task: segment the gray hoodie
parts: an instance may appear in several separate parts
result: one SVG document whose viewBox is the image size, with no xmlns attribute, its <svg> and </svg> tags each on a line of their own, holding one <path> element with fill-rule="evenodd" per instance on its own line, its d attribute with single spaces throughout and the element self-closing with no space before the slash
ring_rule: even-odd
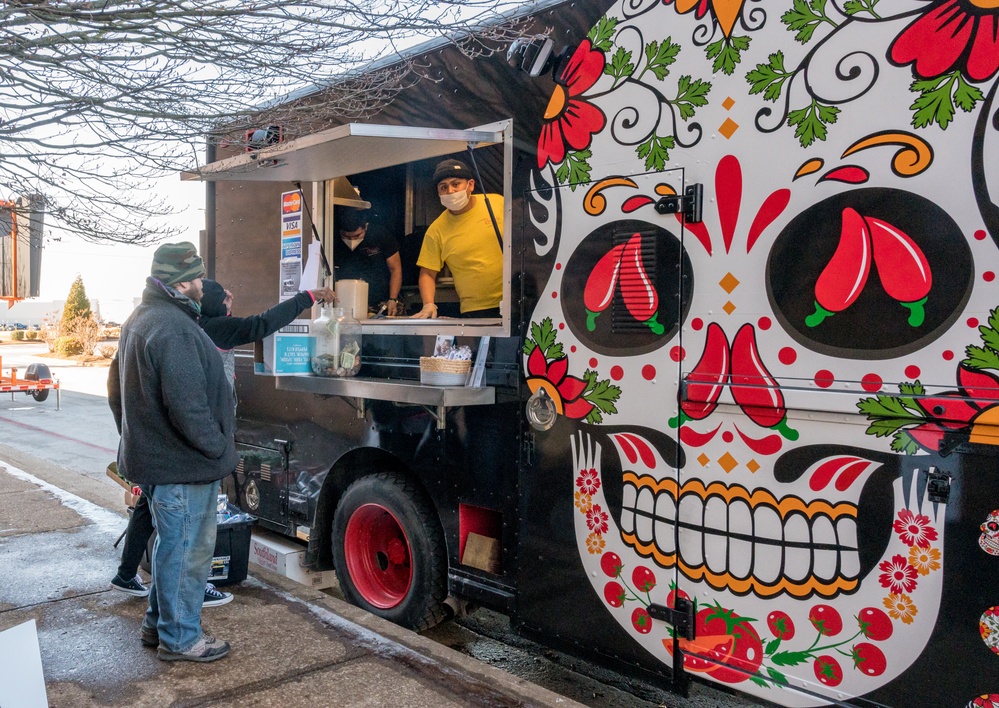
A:
<svg viewBox="0 0 999 708">
<path fill-rule="evenodd" d="M 216 347 L 198 324 L 198 308 L 191 300 L 153 278 L 148 278 L 141 302 L 122 327 L 118 351 L 111 364 L 108 380 L 108 400 L 121 437 L 118 454 L 118 469 L 124 477 L 137 484 L 203 484 L 219 480 L 233 471 L 238 461 L 234 440 L 235 424 L 233 394 Z"/>
</svg>

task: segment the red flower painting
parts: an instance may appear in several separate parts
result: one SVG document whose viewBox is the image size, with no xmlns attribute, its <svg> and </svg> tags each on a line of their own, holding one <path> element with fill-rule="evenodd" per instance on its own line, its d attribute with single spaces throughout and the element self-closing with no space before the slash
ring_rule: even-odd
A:
<svg viewBox="0 0 999 708">
<path fill-rule="evenodd" d="M 914 514 L 906 508 L 898 513 L 898 518 L 893 524 L 893 528 L 904 544 L 910 547 L 928 548 L 931 541 L 937 540 L 938 536 L 937 532 L 930 524 L 929 517 L 919 514 Z"/>
<path fill-rule="evenodd" d="M 894 555 L 891 560 L 881 562 L 878 567 L 882 572 L 879 577 L 879 581 L 882 587 L 889 588 L 892 594 L 911 593 L 917 585 L 917 570 L 909 564 L 906 558 L 901 555 Z"/>
<path fill-rule="evenodd" d="M 538 148 L 538 168 L 543 168 L 546 163 L 559 164 L 565 159 L 567 148 L 577 151 L 587 148 L 590 144 L 593 135 L 603 129 L 606 119 L 602 111 L 592 104 L 579 97 L 592 87 L 604 72 L 605 60 L 603 52 L 593 48 L 588 38 L 580 44 L 561 73 L 545 113 Z"/>
<path fill-rule="evenodd" d="M 608 525 L 609 515 L 601 509 L 600 505 L 595 505 L 586 513 L 586 520 L 588 528 L 594 533 L 598 535 L 605 535 L 608 531 Z"/>
<path fill-rule="evenodd" d="M 573 418 L 585 418 L 594 407 L 582 397 L 587 387 L 586 381 L 568 373 L 568 358 L 564 356 L 548 362 L 540 348 L 536 347 L 529 356 L 527 369 L 530 376 L 544 381 L 536 381 L 536 386 L 545 388 L 554 401 L 557 413 Z"/>
<path fill-rule="evenodd" d="M 991 79 L 999 69 L 999 9 L 992 0 L 931 0 L 925 11 L 896 38 L 889 51 L 890 60 L 899 65 L 914 64 L 914 72 L 918 78 L 931 79 L 959 69 L 968 80 L 979 82 Z"/>
<path fill-rule="evenodd" d="M 589 495 L 596 494 L 601 484 L 597 471 L 593 468 L 581 470 L 580 476 L 576 480 L 576 484 L 583 493 Z"/>
</svg>

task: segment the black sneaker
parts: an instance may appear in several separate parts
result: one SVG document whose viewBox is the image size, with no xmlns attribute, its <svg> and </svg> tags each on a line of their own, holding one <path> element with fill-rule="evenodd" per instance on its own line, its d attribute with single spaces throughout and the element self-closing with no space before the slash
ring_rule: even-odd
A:
<svg viewBox="0 0 999 708">
<path fill-rule="evenodd" d="M 159 643 L 159 639 L 158 630 L 155 628 L 148 628 L 143 625 L 140 628 L 140 640 L 144 647 L 157 647 Z"/>
<path fill-rule="evenodd" d="M 117 574 L 110 583 L 110 588 L 138 597 L 147 597 L 149 593 L 148 588 L 143 584 L 138 576 L 126 581 L 121 579 Z"/>
<path fill-rule="evenodd" d="M 213 607 L 227 604 L 233 600 L 233 594 L 217 590 L 215 586 L 210 583 L 206 583 L 204 598 L 203 603 L 203 607 Z"/>
<path fill-rule="evenodd" d="M 157 650 L 159 659 L 166 661 L 180 661 L 211 662 L 222 658 L 228 654 L 230 647 L 228 643 L 210 636 L 205 635 L 188 651 L 175 653 L 167 651 L 161 647 Z"/>
</svg>

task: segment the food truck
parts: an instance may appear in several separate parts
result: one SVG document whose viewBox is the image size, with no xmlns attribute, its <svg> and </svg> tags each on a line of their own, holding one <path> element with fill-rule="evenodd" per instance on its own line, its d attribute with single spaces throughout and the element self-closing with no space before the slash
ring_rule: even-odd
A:
<svg viewBox="0 0 999 708">
<path fill-rule="evenodd" d="M 299 134 L 281 125 L 261 145 L 217 147 L 207 164 L 185 176 L 207 181 L 209 211 L 204 250 L 213 275 L 235 293 L 237 314 L 258 313 L 298 286 L 309 244 L 335 239 L 334 205 L 363 207 L 401 242 L 404 313 L 421 309 L 414 272 L 422 232 L 443 211 L 430 178 L 438 161 L 455 156 L 480 171 L 476 189 L 501 195 L 503 294 L 499 318 L 361 318 L 362 366 L 357 377 L 317 377 L 308 369 L 311 313 L 236 358 L 241 463 L 232 495 L 267 528 L 304 541 L 312 570 L 334 569 L 347 599 L 377 615 L 420 630 L 471 604 L 499 610 L 528 637 L 684 689 L 691 677 L 785 706 L 999 706 L 999 254 L 999 121 L 996 104 L 999 8 L 983 0 L 767 0 L 625 0 L 526 4 L 537 31 L 503 54 L 470 58 L 441 43 L 411 53 L 423 76 L 372 115 Z M 420 365 L 444 336 L 476 353 L 467 385 L 427 384 Z M 441 278 L 438 304 L 455 298 Z"/>
</svg>

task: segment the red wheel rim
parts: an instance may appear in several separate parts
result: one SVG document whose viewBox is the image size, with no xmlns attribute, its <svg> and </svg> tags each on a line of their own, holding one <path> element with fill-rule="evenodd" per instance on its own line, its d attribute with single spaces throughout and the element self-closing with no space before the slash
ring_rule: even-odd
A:
<svg viewBox="0 0 999 708">
<path fill-rule="evenodd" d="M 347 524 L 344 537 L 344 546 L 347 568 L 352 582 L 365 601 L 379 609 L 390 609 L 400 604 L 408 593 L 412 580 L 411 553 L 407 536 L 398 521 L 386 508 L 374 503 L 369 503 L 358 508 L 351 516 Z"/>
</svg>

